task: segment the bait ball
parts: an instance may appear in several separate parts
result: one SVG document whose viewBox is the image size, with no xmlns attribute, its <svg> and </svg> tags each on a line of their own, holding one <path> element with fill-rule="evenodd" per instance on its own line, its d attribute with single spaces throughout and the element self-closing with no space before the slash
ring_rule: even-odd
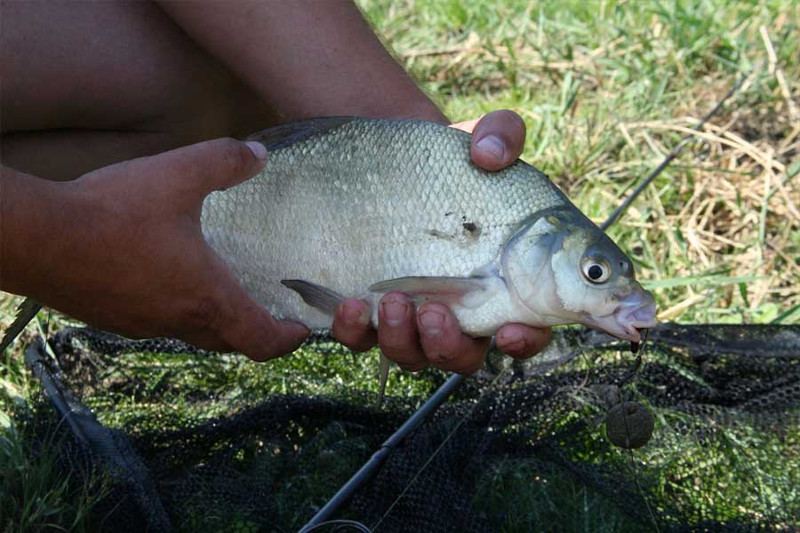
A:
<svg viewBox="0 0 800 533">
<path fill-rule="evenodd" d="M 635 449 L 643 446 L 651 439 L 654 428 L 654 417 L 648 408 L 638 402 L 624 402 L 613 407 L 608 413 L 606 419 L 606 431 L 608 439 L 616 446 L 627 449 Z"/>
</svg>

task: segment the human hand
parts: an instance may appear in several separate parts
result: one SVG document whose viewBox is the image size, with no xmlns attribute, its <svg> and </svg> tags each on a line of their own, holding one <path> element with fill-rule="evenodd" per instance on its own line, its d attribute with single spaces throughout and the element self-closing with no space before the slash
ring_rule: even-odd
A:
<svg viewBox="0 0 800 533">
<path fill-rule="evenodd" d="M 333 325 L 333 335 L 341 342 L 356 351 L 364 351 L 378 343 L 384 354 L 406 370 L 418 371 L 432 364 L 441 369 L 470 375 L 481 367 L 488 347 L 489 339 L 476 339 L 462 333 L 455 316 L 446 305 L 436 302 L 423 303 L 415 313 L 412 300 L 400 292 L 390 292 L 382 298 L 379 305 L 379 327 L 377 332 L 371 327 L 369 306 L 362 300 L 353 299 L 343 302 L 338 308 Z M 506 109 L 490 113 L 479 119 L 450 126 L 472 133 L 471 156 L 474 163 L 487 170 L 496 171 L 511 165 L 522 153 L 526 130 L 524 122 L 517 114 Z M 506 324 L 495 334 L 497 348 L 515 358 L 528 358 L 542 350 L 550 340 L 550 328 L 541 329 L 517 324 Z"/>
<path fill-rule="evenodd" d="M 202 348 L 219 351 L 239 351 L 258 361 L 292 352 L 308 334 L 307 327 L 291 322 L 279 322 L 247 295 L 217 254 L 206 244 L 200 226 L 202 201 L 211 192 L 233 186 L 257 174 L 263 168 L 267 151 L 257 142 L 253 146 L 227 138 L 192 145 L 150 157 L 138 158 L 95 170 L 73 182 L 52 184 L 31 177 L 27 187 L 16 187 L 17 190 L 35 190 L 40 202 L 42 198 L 53 208 L 45 230 L 29 236 L 25 242 L 47 242 L 36 251 L 44 256 L 34 263 L 44 268 L 17 261 L 23 268 L 15 268 L 14 289 L 97 327 L 132 337 L 174 336 Z M 34 192 L 25 192 L 22 200 L 32 199 Z"/>
</svg>

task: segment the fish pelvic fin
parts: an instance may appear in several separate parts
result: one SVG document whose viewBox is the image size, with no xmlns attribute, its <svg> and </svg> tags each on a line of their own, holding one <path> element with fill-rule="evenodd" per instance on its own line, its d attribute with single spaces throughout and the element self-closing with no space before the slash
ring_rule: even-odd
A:
<svg viewBox="0 0 800 533">
<path fill-rule="evenodd" d="M 18 307 L 16 311 L 16 315 L 14 320 L 6 330 L 0 344 L 0 353 L 1 355 L 4 351 L 25 328 L 28 324 L 35 316 L 42 306 L 36 301 L 30 298 L 26 298 Z"/>
<path fill-rule="evenodd" d="M 314 283 L 303 280 L 281 280 L 281 283 L 288 288 L 298 293 L 304 302 L 310 306 L 322 312 L 332 316 L 335 314 L 337 308 L 345 299 L 343 296 L 328 288 Z"/>
<path fill-rule="evenodd" d="M 381 351 L 380 354 L 380 363 L 379 388 L 378 407 L 382 406 L 384 401 L 387 382 L 391 364 L 391 360 L 386 357 Z"/>
</svg>

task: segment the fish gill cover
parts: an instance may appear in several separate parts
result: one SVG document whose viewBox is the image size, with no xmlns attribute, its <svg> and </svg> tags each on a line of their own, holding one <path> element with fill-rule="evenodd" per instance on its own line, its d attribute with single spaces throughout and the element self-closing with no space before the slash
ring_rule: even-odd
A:
<svg viewBox="0 0 800 533">
<path fill-rule="evenodd" d="M 602 334 L 580 329 L 560 330 L 547 352 L 527 362 L 512 362 L 495 355 L 488 369 L 471 378 L 426 424 L 416 430 L 389 458 L 377 475 L 342 508 L 336 517 L 355 520 L 375 531 L 571 531 L 792 530 L 800 525 L 800 326 L 685 326 L 665 324 L 652 331 L 639 369 L 624 345 Z M 63 388 L 58 395 L 78 413 L 82 403 L 92 408 L 102 424 L 84 426 L 81 437 L 66 423 L 35 422 L 43 434 L 56 430 L 66 434 L 62 441 L 61 465 L 75 477 L 102 479 L 104 499 L 93 509 L 92 527 L 108 530 L 297 531 L 446 377 L 430 369 L 408 382 L 395 375 L 386 404 L 377 408 L 374 393 L 348 388 L 348 379 L 318 374 L 336 358 L 345 372 L 369 372 L 370 365 L 338 344 L 318 339 L 302 348 L 299 355 L 274 362 L 306 374 L 308 383 L 292 391 L 281 390 L 279 371 L 226 355 L 198 354 L 174 340 L 128 341 L 87 329 L 66 329 L 49 340 L 58 362 L 45 357 L 42 343 L 31 345 L 28 358 Z M 627 400 L 647 406 L 655 415 L 655 431 L 648 445 L 635 451 L 615 447 L 606 438 L 607 413 Z"/>
</svg>

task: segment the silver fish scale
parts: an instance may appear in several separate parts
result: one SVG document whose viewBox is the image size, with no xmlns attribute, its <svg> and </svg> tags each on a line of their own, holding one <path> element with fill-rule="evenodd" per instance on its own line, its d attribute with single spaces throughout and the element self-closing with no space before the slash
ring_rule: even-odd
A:
<svg viewBox="0 0 800 533">
<path fill-rule="evenodd" d="M 539 171 L 520 161 L 499 173 L 487 173 L 471 163 L 469 153 L 470 136 L 463 132 L 424 122 L 355 119 L 333 129 L 271 152 L 264 172 L 249 181 L 228 190 L 211 194 L 204 203 L 202 225 L 207 242 L 221 255 L 248 292 L 276 316 L 299 319 L 312 327 L 328 327 L 331 320 L 303 303 L 297 294 L 280 284 L 281 279 L 300 279 L 322 285 L 348 297 L 364 297 L 373 283 L 405 276 L 467 276 L 495 259 L 505 242 L 527 217 L 539 210 L 568 203 L 566 197 Z"/>
</svg>

